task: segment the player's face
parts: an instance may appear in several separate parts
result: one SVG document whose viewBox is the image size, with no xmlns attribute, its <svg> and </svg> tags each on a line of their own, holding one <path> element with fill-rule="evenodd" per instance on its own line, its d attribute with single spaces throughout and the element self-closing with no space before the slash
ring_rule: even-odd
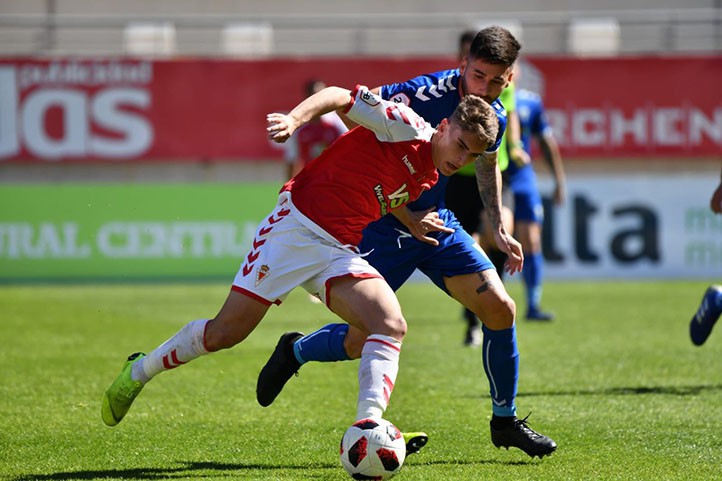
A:
<svg viewBox="0 0 722 481">
<path fill-rule="evenodd" d="M 512 67 L 505 67 L 504 65 L 490 64 L 481 59 L 470 59 L 468 56 L 462 60 L 460 68 L 462 89 L 464 94 L 473 94 L 479 96 L 489 103 L 497 99 L 501 93 L 509 84 L 513 76 L 513 71 Z"/>
<path fill-rule="evenodd" d="M 438 140 L 432 148 L 432 158 L 437 169 L 444 175 L 449 176 L 455 173 L 464 166 L 476 160 L 478 156 L 483 154 L 484 151 L 488 146 L 472 133 L 461 129 L 456 123 L 449 123 L 447 119 L 443 119 L 437 130 Z"/>
</svg>

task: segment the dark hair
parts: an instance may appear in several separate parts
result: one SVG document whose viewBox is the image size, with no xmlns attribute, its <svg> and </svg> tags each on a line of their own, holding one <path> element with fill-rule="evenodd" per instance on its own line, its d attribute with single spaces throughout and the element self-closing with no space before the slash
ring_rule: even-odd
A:
<svg viewBox="0 0 722 481">
<path fill-rule="evenodd" d="M 469 94 L 465 95 L 451 116 L 451 121 L 460 126 L 462 130 L 471 132 L 477 136 L 487 147 L 494 144 L 498 133 L 499 125 L 497 115 L 493 108 L 479 96 Z"/>
<path fill-rule="evenodd" d="M 507 66 L 511 66 L 518 58 L 521 45 L 511 33 L 510 31 L 498 25 L 494 25 L 480 30 L 476 35 L 471 45 L 469 54 L 471 58 L 481 59 L 491 64 L 499 64 Z"/>
</svg>

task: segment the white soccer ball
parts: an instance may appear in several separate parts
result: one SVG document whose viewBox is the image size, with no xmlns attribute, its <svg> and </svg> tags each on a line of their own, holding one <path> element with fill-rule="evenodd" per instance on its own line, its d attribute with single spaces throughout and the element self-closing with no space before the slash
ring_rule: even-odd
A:
<svg viewBox="0 0 722 481">
<path fill-rule="evenodd" d="M 382 419 L 364 419 L 356 422 L 347 430 L 342 439 L 340 449 L 340 458 L 343 466 L 353 479 L 360 480 L 387 480 L 399 472 L 403 464 L 406 453 L 406 446 L 401 432 L 389 421 Z"/>
</svg>

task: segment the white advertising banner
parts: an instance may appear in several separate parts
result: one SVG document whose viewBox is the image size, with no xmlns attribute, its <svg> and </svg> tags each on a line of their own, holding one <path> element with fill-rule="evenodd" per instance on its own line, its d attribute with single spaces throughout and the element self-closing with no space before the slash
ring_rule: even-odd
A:
<svg viewBox="0 0 722 481">
<path fill-rule="evenodd" d="M 545 199 L 544 252 L 545 258 L 545 279 L 605 278 L 709 278 L 722 280 L 722 216 L 713 214 L 709 207 L 709 200 L 719 181 L 718 174 L 666 173 L 570 176 L 567 181 L 567 200 L 564 206 L 553 206 L 549 197 L 552 185 L 547 179 L 540 179 L 541 192 Z"/>
</svg>

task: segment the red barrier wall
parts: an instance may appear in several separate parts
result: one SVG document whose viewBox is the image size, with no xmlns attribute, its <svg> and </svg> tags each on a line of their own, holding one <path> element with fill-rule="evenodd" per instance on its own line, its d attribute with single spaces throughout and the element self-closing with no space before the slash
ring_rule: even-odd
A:
<svg viewBox="0 0 722 481">
<path fill-rule="evenodd" d="M 454 66 L 452 58 L 396 59 L 282 59 L 263 61 L 238 61 L 195 59 L 162 61 L 146 61 L 128 58 L 96 59 L 69 58 L 45 60 L 17 58 L 0 60 L 0 161 L 22 161 L 100 160 L 104 161 L 229 159 L 258 160 L 282 157 L 281 151 L 265 139 L 265 113 L 290 110 L 302 97 L 302 85 L 315 76 L 333 84 L 350 88 L 357 83 L 375 86 Z M 565 155 L 577 157 L 718 157 L 722 151 L 722 57 L 636 58 L 583 60 L 567 58 L 529 58 L 534 67 L 521 74 L 531 76 L 544 91 L 546 106 Z"/>
</svg>

